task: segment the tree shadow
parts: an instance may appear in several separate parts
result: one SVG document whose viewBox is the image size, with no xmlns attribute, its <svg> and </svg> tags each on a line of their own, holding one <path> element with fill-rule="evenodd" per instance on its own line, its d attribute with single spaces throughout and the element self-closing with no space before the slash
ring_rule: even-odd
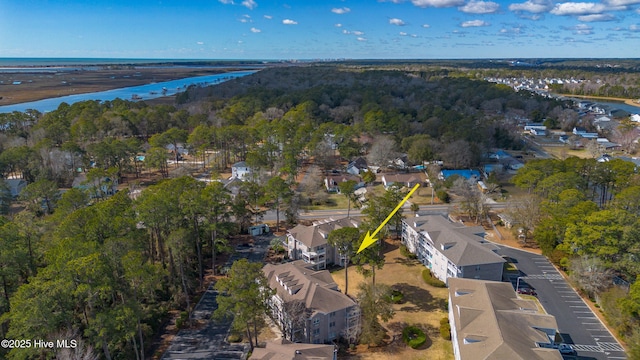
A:
<svg viewBox="0 0 640 360">
<path fill-rule="evenodd" d="M 417 260 L 415 259 L 411 259 L 404 257 L 395 257 L 392 262 L 387 262 L 390 263 L 400 264 L 408 267 L 412 267 L 417 265 L 421 263 Z"/>
<path fill-rule="evenodd" d="M 429 291 L 407 283 L 399 283 L 392 286 L 392 288 L 403 293 L 404 297 L 404 305 L 399 311 L 416 312 L 423 311 L 446 310 L 447 306 L 447 299 L 434 298 Z"/>
</svg>

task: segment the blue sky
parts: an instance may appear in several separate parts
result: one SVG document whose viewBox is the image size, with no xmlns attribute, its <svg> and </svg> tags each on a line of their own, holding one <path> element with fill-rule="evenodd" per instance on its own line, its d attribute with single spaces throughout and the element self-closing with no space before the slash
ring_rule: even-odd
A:
<svg viewBox="0 0 640 360">
<path fill-rule="evenodd" d="M 503 58 L 554 57 L 640 58 L 640 0 L 561 1 L 545 0 L 482 1 L 478 0 L 330 0 L 323 1 L 207 0 L 0 0 L 0 57 L 54 57 L 216 59 L 328 59 L 343 58 L 368 59 Z"/>
</svg>

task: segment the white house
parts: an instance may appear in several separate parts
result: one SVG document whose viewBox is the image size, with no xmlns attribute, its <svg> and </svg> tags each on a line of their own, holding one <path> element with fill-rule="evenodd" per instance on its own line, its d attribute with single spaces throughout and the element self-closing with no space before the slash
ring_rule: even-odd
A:
<svg viewBox="0 0 640 360">
<path fill-rule="evenodd" d="M 247 180 L 251 176 L 252 172 L 251 168 L 243 161 L 235 163 L 231 166 L 232 174 L 231 178 L 234 179 Z"/>
</svg>

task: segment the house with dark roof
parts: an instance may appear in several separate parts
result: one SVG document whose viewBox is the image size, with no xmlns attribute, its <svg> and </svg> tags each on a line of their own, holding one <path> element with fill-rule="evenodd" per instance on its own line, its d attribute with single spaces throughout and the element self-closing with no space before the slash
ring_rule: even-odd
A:
<svg viewBox="0 0 640 360">
<path fill-rule="evenodd" d="M 421 173 L 403 173 L 399 174 L 386 174 L 382 175 L 381 179 L 385 189 L 388 189 L 390 186 L 397 185 L 401 187 L 406 187 L 411 188 L 417 184 L 421 184 L 422 185 L 425 181 L 424 177 L 426 177 Z"/>
<path fill-rule="evenodd" d="M 307 263 L 312 265 L 315 270 L 326 269 L 327 265 L 334 264 L 344 266 L 344 260 L 332 246 L 328 244 L 327 240 L 330 233 L 334 230 L 345 227 L 353 227 L 358 228 L 360 225 L 360 221 L 354 218 L 344 218 L 336 219 L 331 218 L 315 222 L 310 226 L 300 224 L 287 231 L 287 243 L 289 258 L 295 260 L 302 260 Z"/>
<path fill-rule="evenodd" d="M 355 175 L 349 174 L 336 174 L 325 177 L 324 182 L 325 187 L 329 193 L 340 193 L 339 184 L 347 181 L 352 180 L 356 182 L 356 189 L 358 189 L 365 186 L 365 184 L 361 177 Z"/>
<path fill-rule="evenodd" d="M 418 214 L 402 220 L 402 241 L 410 252 L 416 254 L 420 262 L 431 270 L 432 274 L 437 278 L 446 283 L 449 278 L 465 278 L 500 281 L 502 280 L 504 258 L 497 254 L 498 247 L 484 239 L 485 232 L 482 226 L 468 227 L 462 224 L 452 222 L 442 214 L 435 215 L 431 214 L 422 215 Z"/>
<path fill-rule="evenodd" d="M 350 162 L 347 166 L 346 172 L 353 175 L 358 175 L 362 172 L 368 171 L 368 165 L 366 160 L 362 157 L 359 157 L 354 160 Z"/>
<path fill-rule="evenodd" d="M 340 338 L 354 339 L 360 331 L 360 309 L 356 302 L 339 290 L 330 273 L 326 270 L 315 270 L 312 265 L 300 260 L 282 264 L 266 264 L 263 270 L 270 288 L 276 291 L 269 301 L 269 304 L 274 320 L 281 330 L 286 339 L 295 342 L 301 342 L 315 344 L 331 343 Z"/>
<path fill-rule="evenodd" d="M 515 360 L 562 360 L 562 356 L 556 348 L 562 339 L 558 331 L 558 326 L 554 316 L 538 312 L 537 304 L 532 300 L 520 299 L 510 283 L 452 278 L 449 282 L 449 318 L 455 360 L 473 360 L 477 359 L 494 360 L 510 359 Z"/>
</svg>

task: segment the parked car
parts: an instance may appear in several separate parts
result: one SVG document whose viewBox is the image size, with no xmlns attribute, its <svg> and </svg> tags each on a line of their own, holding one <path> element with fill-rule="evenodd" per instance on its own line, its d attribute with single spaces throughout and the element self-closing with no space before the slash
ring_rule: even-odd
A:
<svg viewBox="0 0 640 360">
<path fill-rule="evenodd" d="M 517 291 L 518 294 L 529 295 L 533 296 L 537 296 L 537 293 L 533 289 L 526 287 L 520 287 Z"/>
<path fill-rule="evenodd" d="M 570 345 L 563 343 L 562 343 L 558 345 L 558 349 L 561 354 L 564 355 L 577 355 L 577 351 L 570 346 Z"/>
</svg>

